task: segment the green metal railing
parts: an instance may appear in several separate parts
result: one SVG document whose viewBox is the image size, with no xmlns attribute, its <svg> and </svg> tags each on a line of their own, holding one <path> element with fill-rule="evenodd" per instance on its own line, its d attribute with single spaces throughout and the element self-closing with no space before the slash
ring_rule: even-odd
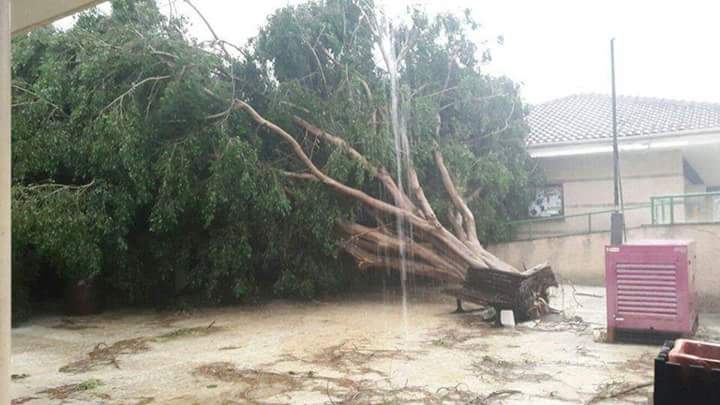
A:
<svg viewBox="0 0 720 405">
<path fill-rule="evenodd" d="M 657 225 L 699 223 L 716 223 L 720 222 L 720 191 L 716 192 L 711 192 L 665 195 L 661 196 L 651 197 L 651 212 L 652 224 Z"/>
<path fill-rule="evenodd" d="M 541 238 L 564 236 L 602 232 L 609 232 L 610 228 L 610 214 L 616 210 L 608 209 L 567 215 L 519 220 L 508 222 L 512 229 L 513 236 L 513 240 L 529 240 Z M 644 214 L 646 217 L 645 222 L 649 222 L 649 216 L 647 210 L 651 205 L 646 203 L 629 206 L 624 209 L 626 215 L 632 215 L 636 217 Z"/>
<path fill-rule="evenodd" d="M 633 227 L 651 224 L 658 225 L 711 223 L 720 223 L 720 191 L 712 192 L 665 195 L 652 197 L 649 204 L 637 204 L 624 207 L 626 225 Z M 609 209 L 568 215 L 549 217 L 518 220 L 509 222 L 512 229 L 513 240 L 528 240 L 551 237 L 566 236 L 599 232 L 610 232 L 610 214 L 615 210 Z"/>
</svg>

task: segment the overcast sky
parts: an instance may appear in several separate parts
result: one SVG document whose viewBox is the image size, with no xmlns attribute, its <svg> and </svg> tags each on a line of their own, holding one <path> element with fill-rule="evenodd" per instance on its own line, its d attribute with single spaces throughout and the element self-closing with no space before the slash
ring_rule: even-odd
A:
<svg viewBox="0 0 720 405">
<path fill-rule="evenodd" d="M 494 61 L 485 69 L 492 73 L 506 75 L 523 84 L 522 93 L 529 102 L 536 103 L 579 92 L 609 93 L 610 85 L 609 54 L 609 39 L 616 37 L 616 74 L 619 94 L 720 102 L 720 0 L 678 0 L 673 1 L 655 0 L 460 0 L 376 0 L 386 7 L 390 15 L 399 15 L 408 4 L 419 4 L 431 13 L 442 11 L 461 11 L 468 7 L 483 27 L 478 41 L 504 35 L 504 46 L 494 50 Z M 213 24 L 221 36 L 238 44 L 255 34 L 274 8 L 299 2 L 295 0 L 194 0 L 196 4 Z M 209 34 L 196 17 L 190 16 L 194 26 L 192 32 L 201 39 L 209 38 Z M 179 0 L 173 0 L 178 13 L 191 15 L 190 10 Z M 170 0 L 159 0 L 159 4 L 167 11 Z"/>
</svg>

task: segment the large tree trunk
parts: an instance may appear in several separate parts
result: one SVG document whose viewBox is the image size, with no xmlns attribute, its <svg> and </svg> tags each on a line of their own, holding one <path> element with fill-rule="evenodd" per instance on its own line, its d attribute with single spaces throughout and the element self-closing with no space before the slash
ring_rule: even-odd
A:
<svg viewBox="0 0 720 405">
<path fill-rule="evenodd" d="M 263 117 L 244 101 L 236 100 L 234 106 L 248 113 L 256 122 L 284 140 L 308 171 L 300 173 L 285 173 L 290 177 L 306 181 L 319 181 L 340 194 L 357 200 L 377 216 L 374 226 L 344 222 L 336 225 L 343 238 L 339 245 L 356 259 L 360 268 L 387 268 L 405 271 L 437 279 L 464 283 L 464 289 L 455 291 L 457 295 L 469 300 L 515 310 L 520 319 L 538 316 L 547 306 L 547 288 L 557 284 L 549 267 L 543 266 L 522 272 L 487 251 L 478 240 L 474 215 L 456 188 L 438 147 L 434 152 L 435 162 L 444 187 L 454 207 L 448 218 L 452 232 L 439 221 L 424 192 L 412 163 L 408 164 L 408 191 L 403 190 L 385 168 L 371 162 L 339 136 L 331 134 L 296 116 L 293 122 L 306 132 L 343 150 L 348 158 L 356 160 L 383 185 L 392 201 L 388 202 L 342 183 L 331 177 L 318 168 L 299 143 L 288 131 Z M 386 225 L 384 218 L 401 219 L 413 232 L 399 233 L 397 227 Z"/>
</svg>

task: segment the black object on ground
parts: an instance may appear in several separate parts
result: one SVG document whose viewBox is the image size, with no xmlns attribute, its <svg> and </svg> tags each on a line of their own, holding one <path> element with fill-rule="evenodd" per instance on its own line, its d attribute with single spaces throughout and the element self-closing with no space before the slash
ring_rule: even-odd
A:
<svg viewBox="0 0 720 405">
<path fill-rule="evenodd" d="M 683 366 L 669 361 L 669 354 L 675 345 L 675 341 L 666 341 L 655 360 L 654 370 L 655 374 L 654 383 L 654 405 L 674 405 L 678 404 L 709 405 L 720 404 L 720 369 L 710 369 L 695 365 Z"/>
</svg>

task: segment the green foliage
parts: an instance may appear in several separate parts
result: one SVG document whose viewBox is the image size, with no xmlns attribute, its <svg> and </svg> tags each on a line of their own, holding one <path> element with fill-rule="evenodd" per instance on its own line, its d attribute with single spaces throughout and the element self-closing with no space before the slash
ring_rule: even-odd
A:
<svg viewBox="0 0 720 405">
<path fill-rule="evenodd" d="M 431 17 L 418 8 L 411 7 L 407 13 L 409 20 L 403 23 L 392 22 L 390 30 L 396 54 L 405 48 L 405 57 L 398 67 L 401 113 L 405 118 L 413 161 L 424 189 L 440 218 L 444 220 L 451 204 L 439 178 L 432 154 L 438 144 L 460 192 L 468 197 L 478 191 L 479 198 L 473 198 L 470 205 L 477 218 L 479 238 L 487 244 L 509 238 L 507 221 L 524 214 L 533 189 L 540 180 L 525 150 L 524 143 L 527 128 L 524 120 L 525 110 L 516 84 L 506 77 L 492 77 L 483 73 L 483 65 L 492 59 L 490 53 L 471 40 L 470 33 L 480 28 L 467 11 L 464 15 L 442 14 Z M 381 58 L 378 45 L 382 40 L 384 21 L 371 2 L 351 0 L 327 0 L 286 7 L 271 16 L 255 42 L 253 55 L 259 65 L 271 65 L 277 83 L 271 97 L 273 118 L 286 121 L 289 115 L 299 115 L 329 132 L 342 137 L 371 161 L 380 163 L 393 172 L 396 166 L 393 136 L 390 123 L 388 73 Z M 331 147 L 318 147 L 312 156 L 333 177 L 376 195 L 378 187 L 367 175 L 359 176 L 353 162 Z"/>
<path fill-rule="evenodd" d="M 338 252 L 335 225 L 341 219 L 363 219 L 368 215 L 358 203 L 338 195 L 319 183 L 285 178 L 281 173 L 306 169 L 290 157 L 287 145 L 251 122 L 245 114 L 228 109 L 233 96 L 246 100 L 265 116 L 295 134 L 320 168 L 341 182 L 376 195 L 381 187 L 366 170 L 335 147 L 319 144 L 298 130 L 290 118 L 295 114 L 344 139 L 371 160 L 395 171 L 394 146 L 388 118 L 388 78 L 378 58 L 374 7 L 370 1 L 342 0 L 313 1 L 280 9 L 271 16 L 258 35 L 231 61 L 213 44 L 208 48 L 188 37 L 185 20 L 163 16 L 152 0 L 115 0 L 108 16 L 95 11 L 83 14 L 67 32 L 46 27 L 13 40 L 13 258 L 15 303 L 31 299 L 33 282 L 51 270 L 67 281 L 99 277 L 117 303 L 160 304 L 187 299 L 197 304 L 253 301 L 264 288 L 278 295 L 308 298 L 340 290 L 358 282 L 352 262 Z M 438 143 L 463 194 L 483 190 L 473 204 L 483 241 L 498 240 L 508 233 L 503 224 L 523 211 L 534 176 L 522 143 L 526 133 L 522 103 L 512 80 L 485 76 L 480 67 L 490 56 L 467 38 L 478 26 L 466 16 L 441 15 L 433 17 L 411 8 L 409 23 L 393 27 L 396 42 L 413 41 L 400 68 L 400 87 L 415 165 L 432 203 L 441 214 L 449 207 L 432 158 L 433 146 Z M 439 133 L 435 131 L 438 113 L 443 118 Z"/>
<path fill-rule="evenodd" d="M 252 222 L 265 217 L 286 217 L 291 210 L 275 174 L 258 162 L 257 151 L 243 137 L 246 131 L 243 120 L 231 119 L 223 127 L 209 124 L 206 116 L 220 105 L 205 92 L 205 87 L 226 93 L 227 88 L 211 76 L 220 59 L 196 47 L 184 37 L 183 22 L 164 18 L 151 1 L 115 1 L 111 16 L 90 12 L 80 17 L 76 25 L 64 33 L 48 27 L 17 39 L 13 43 L 13 162 L 13 255 L 18 301 L 30 294 L 24 288 L 49 268 L 68 281 L 100 276 L 110 284 L 122 302 L 143 303 L 164 295 L 170 300 L 177 290 L 186 289 L 210 301 L 247 299 L 255 294 L 253 247 L 249 241 L 258 236 Z"/>
</svg>

